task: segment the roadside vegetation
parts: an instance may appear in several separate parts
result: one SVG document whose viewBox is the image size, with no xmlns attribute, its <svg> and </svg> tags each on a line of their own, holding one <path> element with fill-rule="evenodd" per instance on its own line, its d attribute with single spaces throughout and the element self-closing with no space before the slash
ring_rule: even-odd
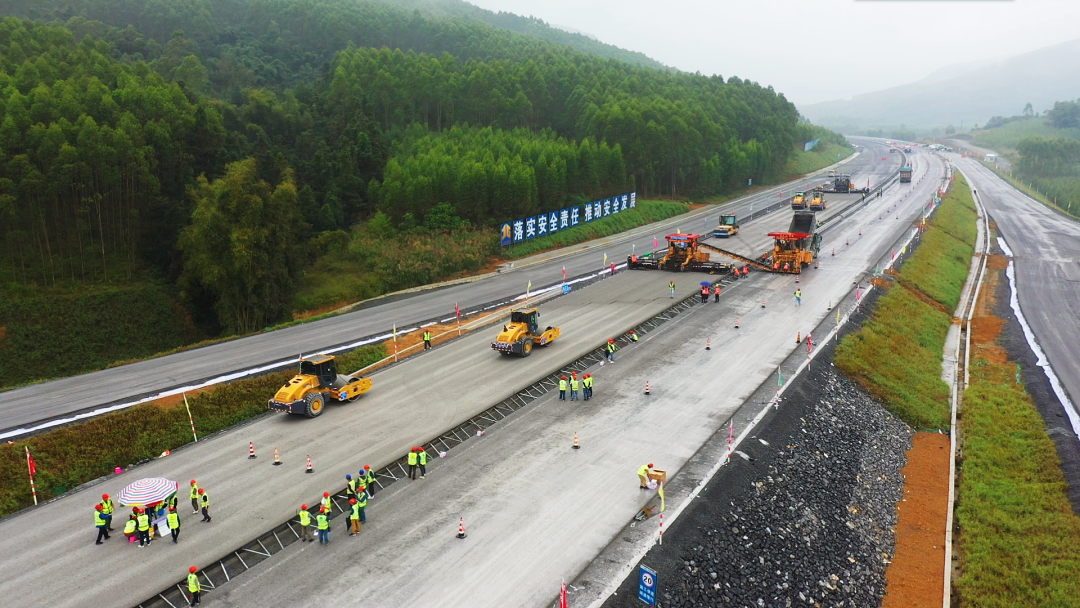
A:
<svg viewBox="0 0 1080 608">
<path fill-rule="evenodd" d="M 957 175 L 955 182 L 928 224 L 919 246 L 899 271 L 899 281 L 877 300 L 877 307 L 870 319 L 860 330 L 845 337 L 837 349 L 834 362 L 843 372 L 857 381 L 883 402 L 893 412 L 913 428 L 934 430 L 950 428 L 950 410 L 948 386 L 941 378 L 943 347 L 974 251 L 976 212 L 968 187 L 962 176 Z"/>
<path fill-rule="evenodd" d="M 960 421 L 963 456 L 956 513 L 962 573 L 955 583 L 962 608 L 1007 608 L 1017 606 L 1066 608 L 1080 605 L 1080 519 L 1073 513 L 1055 444 L 1047 435 L 1046 425 L 1017 375 L 1018 367 L 997 340 L 1005 321 L 992 314 L 994 297 L 1005 297 L 1005 291 L 995 291 L 994 286 L 1004 284 L 1006 262 L 1002 256 L 992 256 L 973 320 L 969 387 L 965 390 Z"/>
<path fill-rule="evenodd" d="M 39 501 L 47 500 L 104 475 L 111 474 L 116 466 L 124 468 L 193 442 L 190 422 L 182 400 L 171 399 L 169 404 L 147 403 L 81 423 L 60 428 L 0 447 L 0 518 L 32 505 L 24 447 L 29 447 L 38 473 L 35 479 Z M 201 438 L 267 412 L 267 401 L 296 371 L 290 370 L 219 385 L 201 393 L 191 395 L 188 399 L 196 430 Z M 371 345 L 337 357 L 338 368 L 344 371 L 358 370 L 387 356 L 384 345 Z M 356 406 L 352 404 L 329 404 L 330 408 Z"/>
</svg>

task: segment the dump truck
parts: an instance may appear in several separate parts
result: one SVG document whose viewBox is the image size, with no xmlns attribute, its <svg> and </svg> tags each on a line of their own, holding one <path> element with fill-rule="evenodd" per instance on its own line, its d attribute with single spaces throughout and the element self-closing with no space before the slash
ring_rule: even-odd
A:
<svg viewBox="0 0 1080 608">
<path fill-rule="evenodd" d="M 710 255 L 701 249 L 716 249 L 700 242 L 702 236 L 697 234 L 674 233 L 665 237 L 668 244 L 667 250 L 647 253 L 639 256 L 635 254 L 627 257 L 627 266 L 631 269 L 657 269 L 673 271 L 684 271 L 689 270 L 723 274 L 732 272 L 733 265 L 711 261 Z"/>
<path fill-rule="evenodd" d="M 713 236 L 719 238 L 725 238 L 736 235 L 740 229 L 735 215 L 721 215 L 718 227 L 714 231 Z"/>
<path fill-rule="evenodd" d="M 535 345 L 547 346 L 560 336 L 560 328 L 548 326 L 545 330 L 540 331 L 539 311 L 535 308 L 512 310 L 510 318 L 510 322 L 503 326 L 502 330 L 495 341 L 491 343 L 491 348 L 503 355 L 516 355 L 522 357 L 526 357 L 530 355 Z"/>
<path fill-rule="evenodd" d="M 899 183 L 910 183 L 912 178 L 912 167 L 909 165 L 905 165 L 900 169 L 899 176 Z"/>
<path fill-rule="evenodd" d="M 812 199 L 809 205 L 809 209 L 815 211 L 820 211 L 825 209 L 827 205 L 823 191 L 814 191 Z"/>
<path fill-rule="evenodd" d="M 301 359 L 299 373 L 289 380 L 268 403 L 268 408 L 292 414 L 300 414 L 312 418 L 317 417 L 322 414 L 325 404 L 332 400 L 343 402 L 353 402 L 371 388 L 371 380 L 358 375 L 346 375 L 338 374 L 334 356 L 323 354 Z"/>
<path fill-rule="evenodd" d="M 801 210 L 806 209 L 807 205 L 806 198 L 806 194 L 802 191 L 797 191 L 794 196 L 791 203 L 791 208 L 794 210 Z"/>
</svg>

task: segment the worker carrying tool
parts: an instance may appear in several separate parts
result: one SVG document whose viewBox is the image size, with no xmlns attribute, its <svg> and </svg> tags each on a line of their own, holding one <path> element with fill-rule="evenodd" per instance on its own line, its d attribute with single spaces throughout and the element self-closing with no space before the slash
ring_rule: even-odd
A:
<svg viewBox="0 0 1080 608">
<path fill-rule="evenodd" d="M 648 489 L 648 476 L 649 472 L 653 469 L 653 463 L 649 463 L 645 465 L 641 465 L 638 470 L 638 474 L 640 481 L 640 489 Z"/>
<path fill-rule="evenodd" d="M 189 606 L 194 606 L 200 603 L 201 584 L 196 573 L 198 570 L 196 566 L 191 566 L 189 569 L 189 574 L 187 578 L 188 591 L 191 595 L 189 599 Z"/>
</svg>

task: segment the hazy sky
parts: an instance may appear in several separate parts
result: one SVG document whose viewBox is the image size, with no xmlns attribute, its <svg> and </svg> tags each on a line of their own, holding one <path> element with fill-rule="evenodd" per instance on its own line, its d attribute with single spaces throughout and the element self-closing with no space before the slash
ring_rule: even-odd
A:
<svg viewBox="0 0 1080 608">
<path fill-rule="evenodd" d="M 946 65 L 1010 56 L 1079 37 L 1080 3 L 1076 0 L 921 0 L 648 0 L 467 0 L 486 9 L 535 16 L 551 23 L 591 34 L 601 41 L 644 53 L 660 62 L 688 71 L 740 77 L 771 85 L 797 104 L 844 98 L 917 80 Z"/>
</svg>

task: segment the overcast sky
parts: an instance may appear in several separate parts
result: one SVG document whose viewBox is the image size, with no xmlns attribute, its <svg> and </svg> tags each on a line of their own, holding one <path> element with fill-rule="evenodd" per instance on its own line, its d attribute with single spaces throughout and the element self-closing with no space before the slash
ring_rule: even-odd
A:
<svg viewBox="0 0 1080 608">
<path fill-rule="evenodd" d="M 486 9 L 532 15 L 551 23 L 590 34 L 607 43 L 642 52 L 661 62 L 686 71 L 736 76 L 772 86 L 797 104 L 845 98 L 922 79 L 939 67 L 991 58 L 1002 58 L 1080 37 L 1080 3 L 1076 0 L 921 0 L 648 0 L 467 0 Z"/>
</svg>

